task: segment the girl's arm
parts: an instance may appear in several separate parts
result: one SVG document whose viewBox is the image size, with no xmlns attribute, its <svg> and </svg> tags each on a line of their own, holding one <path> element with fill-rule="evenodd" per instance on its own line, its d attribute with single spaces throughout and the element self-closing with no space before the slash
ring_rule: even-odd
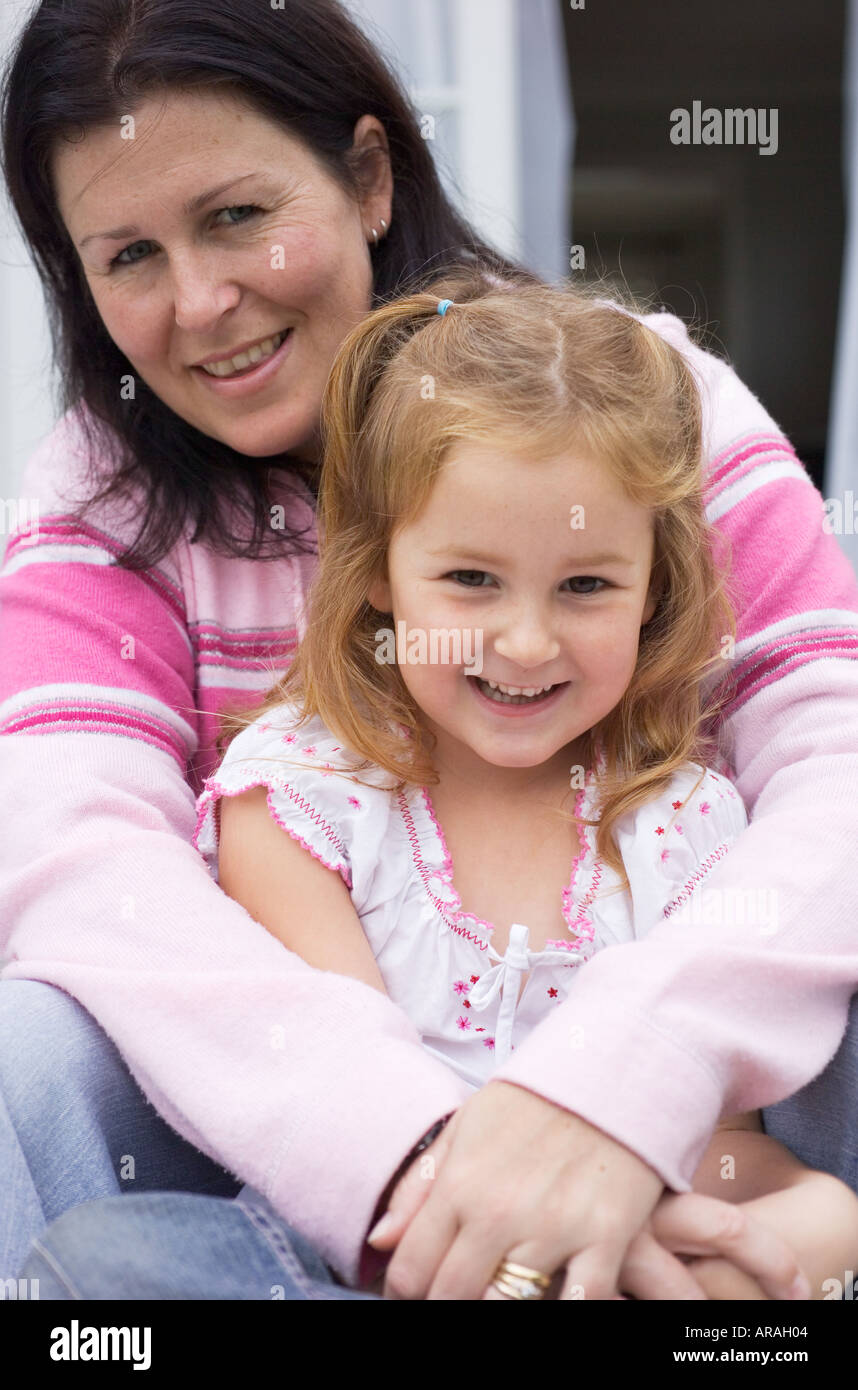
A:
<svg viewBox="0 0 858 1390">
<path fill-rule="evenodd" d="M 220 823 L 218 874 L 220 887 L 285 946 L 314 968 L 353 977 L 387 994 L 385 985 L 345 884 L 339 874 L 316 859 L 273 820 L 268 807 L 268 788 L 260 785 L 241 794 L 223 797 L 218 804 Z"/>
</svg>

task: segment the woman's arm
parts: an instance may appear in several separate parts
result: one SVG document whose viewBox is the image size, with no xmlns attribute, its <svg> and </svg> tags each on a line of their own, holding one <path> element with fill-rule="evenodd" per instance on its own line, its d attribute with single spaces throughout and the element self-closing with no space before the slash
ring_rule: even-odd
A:
<svg viewBox="0 0 858 1390">
<path fill-rule="evenodd" d="M 313 967 L 358 979 L 387 995 L 386 987 L 342 877 L 313 857 L 272 819 L 268 805 L 268 787 L 260 786 L 237 795 L 224 797 L 217 803 L 220 822 L 218 873 L 220 887 L 288 948 Z"/>
<path fill-rule="evenodd" d="M 831 1059 L 843 1034 L 850 999 L 858 980 L 858 936 L 855 929 L 854 879 L 858 842 L 858 584 L 834 536 L 822 531 L 823 501 L 777 426 L 728 365 L 691 345 L 680 322 L 665 313 L 646 320 L 682 349 L 702 380 L 708 476 L 707 512 L 732 550 L 738 637 L 733 670 L 737 691 L 723 722 L 722 737 L 752 822 L 707 875 L 707 891 L 722 907 L 721 917 L 689 926 L 661 919 L 640 942 L 599 952 L 578 974 L 567 996 L 500 1067 L 497 1076 L 567 1108 L 644 1156 L 675 1192 L 687 1192 L 720 1115 L 772 1105 L 807 1084 Z M 577 1066 L 568 1065 L 572 1031 L 577 1039 Z"/>
<path fill-rule="evenodd" d="M 127 532 L 101 513 L 75 525 L 58 503 L 42 500 L 37 543 L 11 544 L 0 580 L 0 786 L 0 955 L 7 959 L 4 977 L 46 980 L 75 996 L 113 1039 L 149 1100 L 180 1134 L 263 1193 L 349 1283 L 356 1277 L 359 1253 L 379 1195 L 417 1139 L 471 1093 L 463 1081 L 425 1050 L 406 1016 L 377 990 L 337 974 L 314 970 L 288 951 L 219 888 L 191 843 L 195 821 L 194 795 L 185 774 L 200 738 L 192 639 L 182 605 L 181 575 L 168 558 L 153 572 L 133 573 L 107 563 Z M 248 561 L 216 574 L 211 593 L 257 592 L 260 567 Z M 59 432 L 51 466 L 63 488 L 68 481 L 68 443 Z M 21 492 L 43 497 L 41 476 L 28 468 Z M 210 617 L 225 621 L 215 602 Z"/>
</svg>

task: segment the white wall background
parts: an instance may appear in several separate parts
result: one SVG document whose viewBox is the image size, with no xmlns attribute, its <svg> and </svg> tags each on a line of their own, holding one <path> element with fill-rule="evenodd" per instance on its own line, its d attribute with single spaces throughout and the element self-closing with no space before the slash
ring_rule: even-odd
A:
<svg viewBox="0 0 858 1390">
<path fill-rule="evenodd" d="M 343 0 L 401 74 L 419 112 L 434 117 L 433 153 L 448 191 L 488 241 L 553 281 L 562 277 L 568 265 L 567 204 L 572 154 L 573 120 L 568 90 L 561 20 L 556 0 Z M 6 500 L 16 497 L 22 469 L 34 446 L 53 426 L 55 416 L 50 367 L 50 344 L 40 284 L 18 233 L 3 188 L 0 192 L 0 551 Z M 4 54 L 35 0 L 0 0 L 0 45 Z"/>
</svg>

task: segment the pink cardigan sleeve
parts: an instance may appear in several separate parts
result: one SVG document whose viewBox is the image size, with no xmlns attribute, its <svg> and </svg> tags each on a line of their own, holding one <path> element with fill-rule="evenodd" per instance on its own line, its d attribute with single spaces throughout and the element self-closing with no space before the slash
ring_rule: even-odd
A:
<svg viewBox="0 0 858 1390">
<path fill-rule="evenodd" d="M 471 1093 L 453 1073 L 426 1053 L 408 1016 L 374 989 L 344 977 L 312 969 L 281 945 L 217 887 L 191 843 L 196 805 L 184 773 L 199 740 L 194 705 L 195 670 L 178 588 L 169 567 L 135 574 L 105 563 L 117 540 L 108 527 L 89 522 L 81 526 L 43 508 L 36 542 L 12 537 L 0 579 L 0 786 L 0 956 L 7 959 L 2 978 L 43 980 L 75 996 L 113 1039 L 147 1097 L 180 1134 L 263 1193 L 348 1282 L 355 1282 L 360 1251 L 378 1196 L 420 1134 Z M 33 473 L 21 486 L 27 495 L 38 486 Z"/>
<path fill-rule="evenodd" d="M 564 1004 L 534 1031 L 497 1074 L 575 1112 L 640 1154 L 674 1190 L 686 1191 L 719 1117 L 776 1103 L 807 1084 L 830 1061 L 843 1035 L 850 997 L 858 987 L 858 585 L 836 539 L 823 528 L 823 501 L 781 431 L 728 365 L 692 346 L 680 321 L 664 313 L 644 320 L 675 343 L 690 359 L 701 381 L 706 425 L 707 515 L 732 544 L 733 568 L 739 591 L 735 697 L 722 724 L 722 743 L 752 821 L 707 880 L 724 905 L 721 922 L 684 926 L 663 918 L 641 942 L 604 950 L 582 970 Z M 748 925 L 751 903 L 762 891 L 777 908 L 776 924 Z"/>
</svg>

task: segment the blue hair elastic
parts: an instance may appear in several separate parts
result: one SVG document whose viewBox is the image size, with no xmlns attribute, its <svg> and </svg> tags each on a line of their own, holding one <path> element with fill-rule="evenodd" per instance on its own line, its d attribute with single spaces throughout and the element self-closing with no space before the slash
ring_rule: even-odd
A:
<svg viewBox="0 0 858 1390">
<path fill-rule="evenodd" d="M 440 316 L 444 316 L 451 305 L 455 302 L 448 299 L 443 300 L 439 300 L 437 311 Z"/>
</svg>

